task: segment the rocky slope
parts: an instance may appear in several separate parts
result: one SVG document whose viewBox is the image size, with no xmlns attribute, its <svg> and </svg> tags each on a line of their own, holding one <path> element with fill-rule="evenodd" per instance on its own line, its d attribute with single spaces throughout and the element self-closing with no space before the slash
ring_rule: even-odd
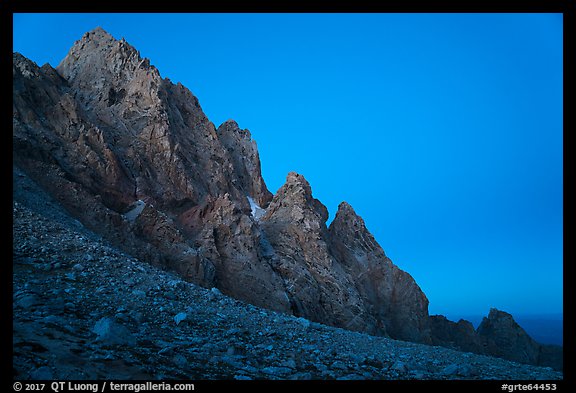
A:
<svg viewBox="0 0 576 393">
<path fill-rule="evenodd" d="M 13 57 L 13 136 L 14 198 L 23 201 L 35 200 L 28 188 L 37 186 L 54 207 L 48 214 L 55 218 L 74 226 L 89 229 L 126 254 L 174 272 L 187 281 L 208 288 L 217 288 L 221 293 L 253 305 L 336 327 L 415 342 L 441 345 L 509 358 L 509 351 L 499 351 L 485 338 L 505 336 L 499 329 L 470 333 L 468 325 L 453 329 L 448 321 L 428 317 L 428 300 L 412 277 L 393 264 L 349 204 L 342 203 L 332 224 L 327 228 L 328 211 L 312 194 L 312 188 L 303 176 L 292 172 L 274 196 L 269 192 L 262 177 L 257 147 L 248 130 L 242 129 L 231 119 L 216 128 L 204 114 L 196 97 L 181 84 L 173 84 L 124 40 L 117 40 L 98 27 L 78 40 L 56 69 L 47 64 L 40 67 L 16 52 Z M 548 347 L 549 355 L 513 359 L 547 366 L 558 359 L 557 349 Z M 522 352 L 531 342 L 522 340 L 510 345 L 510 350 Z"/>
<path fill-rule="evenodd" d="M 66 214 L 60 207 L 21 172 L 15 173 L 20 190 L 25 189 L 33 193 L 17 192 L 13 206 L 14 247 L 13 282 L 14 293 L 13 378 L 18 379 L 66 380 L 127 379 L 230 379 L 239 380 L 262 379 L 333 379 L 340 380 L 435 379 L 561 380 L 562 374 L 553 370 L 437 347 L 377 337 L 312 322 L 306 319 L 264 309 L 225 296 L 216 289 L 209 290 L 184 281 L 176 274 L 163 271 L 122 252 Z"/>
</svg>

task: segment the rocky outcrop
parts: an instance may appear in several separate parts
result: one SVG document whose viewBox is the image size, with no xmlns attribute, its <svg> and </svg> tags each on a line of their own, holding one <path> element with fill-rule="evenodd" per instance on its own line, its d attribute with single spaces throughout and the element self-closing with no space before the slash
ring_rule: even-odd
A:
<svg viewBox="0 0 576 393">
<path fill-rule="evenodd" d="M 563 352 L 562 347 L 553 345 L 542 345 L 533 340 L 514 320 L 511 314 L 492 308 L 486 318 L 485 316 L 476 331 L 471 323 L 465 320 L 460 320 L 456 323 L 440 315 L 430 316 L 430 322 L 433 344 L 469 352 L 488 355 L 522 363 L 550 367 L 557 370 L 563 370 Z"/>
<path fill-rule="evenodd" d="M 484 317 L 478 328 L 478 334 L 485 339 L 485 345 L 488 352 L 500 357 L 506 356 L 508 359 L 524 363 L 536 364 L 538 360 L 539 346 L 513 319 L 512 315 L 502 311 L 492 308 L 487 317 Z"/>
<path fill-rule="evenodd" d="M 273 269 L 267 257 L 269 251 L 266 247 L 265 236 L 244 205 L 233 200 L 229 194 L 216 198 L 208 198 L 202 203 L 181 214 L 179 218 L 182 226 L 193 243 L 197 246 L 198 253 L 213 262 L 215 267 L 215 275 L 214 286 L 220 289 L 223 293 L 256 305 L 279 311 L 290 312 L 289 302 L 283 282 Z"/>
<path fill-rule="evenodd" d="M 434 315 L 430 317 L 430 322 L 432 342 L 435 345 L 440 345 L 446 347 L 474 353 L 485 353 L 483 341 L 478 335 L 474 327 L 471 322 L 461 319 L 457 322 L 450 321 L 445 316 L 439 315 Z"/>
<path fill-rule="evenodd" d="M 283 280 L 291 303 L 291 310 L 294 315 L 303 316 L 312 320 L 350 329 L 378 333 L 377 323 L 374 317 L 370 315 L 363 300 L 355 289 L 351 277 L 345 271 L 339 261 L 332 256 L 329 249 L 328 232 L 326 226 L 328 215 L 326 207 L 319 201 L 313 197 L 310 185 L 302 175 L 292 172 L 287 175 L 286 183 L 277 191 L 260 223 L 273 250 L 270 260 L 274 269 Z"/>
<path fill-rule="evenodd" d="M 230 154 L 231 159 L 234 170 L 234 174 L 232 182 L 234 186 L 246 195 L 251 197 L 259 206 L 265 208 L 272 198 L 272 194 L 268 190 L 261 175 L 261 166 L 256 141 L 251 138 L 251 132 L 247 129 L 240 129 L 237 123 L 233 120 L 228 120 L 218 127 L 217 134 L 220 141 Z"/>
<path fill-rule="evenodd" d="M 495 356 L 522 363 L 533 364 L 552 367 L 559 370 L 563 370 L 562 361 L 562 347 L 550 345 L 543 346 L 532 339 L 514 320 L 512 316 L 508 313 L 492 308 L 487 317 L 484 317 L 477 330 L 478 335 L 484 340 L 485 349 L 485 353 Z"/>
<path fill-rule="evenodd" d="M 359 217 L 348 203 L 342 202 L 339 206 L 336 216 L 329 228 L 330 246 L 332 252 L 341 263 L 345 272 L 351 277 L 352 284 L 368 306 L 369 313 L 378 321 L 378 325 L 391 336 L 403 340 L 429 343 L 431 338 L 428 323 L 428 300 L 412 277 L 392 263 L 366 227 L 363 219 Z"/>
<path fill-rule="evenodd" d="M 211 191 L 215 191 L 218 182 L 225 183 L 224 174 L 226 165 L 223 149 L 218 144 L 215 128 L 203 114 L 195 98 L 181 86 L 175 86 L 170 82 L 161 78 L 157 69 L 140 57 L 137 51 L 123 40 L 116 40 L 100 28 L 87 33 L 73 46 L 57 68 L 58 72 L 67 80 L 76 100 L 85 112 L 87 120 L 98 125 L 102 133 L 114 146 L 116 155 L 125 167 L 127 174 L 134 184 L 131 190 L 132 200 L 141 199 L 152 202 L 158 206 L 183 204 L 188 201 L 197 201 Z M 196 159 L 199 154 L 213 154 L 219 159 L 209 160 Z M 204 171 L 208 171 L 212 176 L 199 176 Z"/>
<path fill-rule="evenodd" d="M 271 264 L 284 281 L 291 303 L 292 312 L 310 319 L 353 330 L 358 330 L 403 340 L 428 343 L 430 339 L 428 320 L 428 300 L 410 275 L 393 264 L 367 229 L 363 221 L 346 202 L 341 203 L 336 216 L 329 229 L 325 226 L 328 215 L 326 207 L 313 197 L 310 185 L 302 175 L 293 172 L 288 174 L 286 182 L 276 193 L 260 223 L 274 252 L 271 259 Z"/>
</svg>

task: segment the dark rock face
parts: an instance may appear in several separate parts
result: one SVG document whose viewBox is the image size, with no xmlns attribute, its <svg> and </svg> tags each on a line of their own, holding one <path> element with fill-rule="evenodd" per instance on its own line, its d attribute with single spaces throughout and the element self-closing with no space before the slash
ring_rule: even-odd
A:
<svg viewBox="0 0 576 393">
<path fill-rule="evenodd" d="M 523 363 L 537 363 L 539 350 L 539 345 L 527 335 L 525 331 L 516 323 L 511 315 L 507 313 L 493 308 L 490 311 L 489 316 L 484 318 L 478 328 L 478 332 L 479 336 L 486 338 L 487 352 L 492 353 L 499 357 L 505 356 L 511 360 L 517 361 Z"/>
<path fill-rule="evenodd" d="M 483 320 L 476 331 L 470 322 L 461 320 L 456 323 L 448 320 L 440 315 L 430 316 L 430 322 L 433 344 L 479 354 L 483 354 L 497 357 L 521 363 L 550 367 L 559 370 L 563 370 L 563 352 L 562 347 L 553 345 L 542 345 L 533 340 L 514 320 L 511 314 L 493 308 Z"/>
<path fill-rule="evenodd" d="M 511 314 L 492 308 L 488 316 L 483 319 L 477 330 L 478 335 L 484 339 L 486 353 L 499 357 L 523 363 L 540 365 L 541 366 L 548 366 L 559 370 L 563 370 L 562 361 L 563 354 L 562 347 L 551 345 L 542 345 L 533 340 L 514 320 Z"/>
<path fill-rule="evenodd" d="M 553 347 L 538 346 L 522 335 L 515 338 L 516 327 L 504 316 L 494 313 L 477 333 L 465 322 L 454 323 L 428 315 L 428 300 L 412 277 L 392 263 L 351 206 L 343 201 L 332 224 L 327 229 L 328 210 L 313 195 L 310 185 L 303 176 L 292 172 L 274 197 L 268 190 L 262 176 L 258 150 L 249 130 L 242 129 L 232 119 L 216 128 L 204 114 L 196 97 L 185 87 L 162 78 L 156 68 L 124 40 L 117 40 L 98 27 L 78 40 L 56 69 L 47 64 L 40 67 L 16 52 L 13 56 L 13 163 L 15 176 L 23 176 L 39 186 L 61 209 L 123 251 L 156 266 L 172 270 L 188 281 L 208 288 L 217 287 L 225 294 L 251 304 L 335 326 L 403 340 L 447 346 L 474 352 L 506 356 L 507 350 L 518 352 L 518 361 L 556 365 L 562 358 Z M 15 189 L 14 194 L 26 201 L 26 191 Z M 21 304 L 33 303 L 34 298 L 26 298 Z"/>
<path fill-rule="evenodd" d="M 473 326 L 470 322 L 462 319 L 457 322 L 453 322 L 441 315 L 435 315 L 430 317 L 430 321 L 432 340 L 433 344 L 456 349 L 468 352 L 479 353 L 484 353 L 484 345 Z"/>
<path fill-rule="evenodd" d="M 556 345 L 540 345 L 540 351 L 537 365 L 551 368 L 559 371 L 563 371 L 564 367 L 563 352 L 563 347 Z"/>
</svg>

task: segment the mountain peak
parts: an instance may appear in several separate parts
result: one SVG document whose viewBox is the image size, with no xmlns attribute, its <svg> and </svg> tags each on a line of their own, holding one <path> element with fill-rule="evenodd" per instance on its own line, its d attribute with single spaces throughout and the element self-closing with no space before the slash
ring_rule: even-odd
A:
<svg viewBox="0 0 576 393">
<path fill-rule="evenodd" d="M 312 190 L 310 185 L 303 175 L 296 173 L 298 172 L 290 171 L 287 176 L 286 181 L 278 191 L 271 202 L 269 212 L 287 209 L 292 211 L 294 207 L 298 211 L 297 216 L 300 216 L 301 211 L 306 210 L 314 212 L 322 223 L 326 222 L 328 218 L 328 210 L 321 202 L 312 196 Z"/>
<path fill-rule="evenodd" d="M 109 108 L 124 101 L 131 102 L 142 111 L 152 108 L 160 110 L 161 102 L 159 95 L 163 85 L 160 75 L 156 68 L 150 65 L 149 59 L 141 58 L 140 53 L 123 39 L 117 40 L 102 28 L 98 27 L 82 35 L 81 39 L 76 41 L 66 56 L 55 69 L 76 93 L 76 98 L 84 108 L 98 116 L 108 117 Z M 106 120 L 117 129 L 125 129 L 126 125 L 122 126 L 126 119 L 120 121 L 110 118 Z M 139 113 L 134 108 L 130 108 L 131 113 Z M 141 130 L 143 126 L 139 125 L 136 129 Z M 129 109 L 126 104 L 122 109 Z"/>
<path fill-rule="evenodd" d="M 228 119 L 219 126 L 217 130 L 219 135 L 227 134 L 234 135 L 238 134 L 246 139 L 251 140 L 251 132 L 247 129 L 241 129 L 236 121 L 232 119 Z"/>
<path fill-rule="evenodd" d="M 358 216 L 353 208 L 348 202 L 344 201 L 342 201 L 338 206 L 337 214 L 346 215 Z"/>
<path fill-rule="evenodd" d="M 19 70 L 24 76 L 29 78 L 32 77 L 38 77 L 38 72 L 39 68 L 37 64 L 31 60 L 27 58 L 18 52 L 13 52 L 13 67 L 14 71 Z"/>
<path fill-rule="evenodd" d="M 523 328 L 516 322 L 511 314 L 491 307 L 488 317 L 484 317 L 482 321 L 476 330 L 479 336 L 486 338 L 488 343 L 487 347 L 490 354 L 494 356 L 501 357 L 522 363 L 535 364 L 541 364 L 544 358 L 541 358 L 541 346 L 529 336 Z"/>
<path fill-rule="evenodd" d="M 239 126 L 237 122 L 233 119 L 229 119 L 224 122 L 223 122 L 221 126 L 225 125 L 231 127 L 235 128 L 239 128 Z"/>
<path fill-rule="evenodd" d="M 301 195 L 304 200 L 309 200 L 314 199 L 312 196 L 312 189 L 309 183 L 303 175 L 293 171 L 292 171 L 287 174 L 286 181 L 282 188 L 285 188 L 292 191 L 288 192 L 293 195 Z"/>
<path fill-rule="evenodd" d="M 488 319 L 492 320 L 499 319 L 513 319 L 512 315 L 506 312 L 499 310 L 493 307 L 489 309 Z"/>
<path fill-rule="evenodd" d="M 13 52 L 13 63 L 28 62 L 32 62 L 32 61 L 24 56 L 19 52 Z"/>
<path fill-rule="evenodd" d="M 339 211 L 341 209 L 351 209 L 353 210 L 351 205 L 347 202 L 346 201 L 342 201 L 339 205 L 338 207 Z"/>
<path fill-rule="evenodd" d="M 81 39 L 75 42 L 65 57 L 56 68 L 61 75 L 71 82 L 76 79 L 89 80 L 89 84 L 94 84 L 103 79 L 109 80 L 121 77 L 128 79 L 138 70 L 151 71 L 158 73 L 155 67 L 151 66 L 148 59 L 141 58 L 140 53 L 123 38 L 118 40 L 99 26 L 83 35 Z"/>
<path fill-rule="evenodd" d="M 247 129 L 241 129 L 235 120 L 229 119 L 219 126 L 216 133 L 219 141 L 225 149 L 229 152 L 232 166 L 238 180 L 236 186 L 246 195 L 250 196 L 260 206 L 264 207 L 271 201 L 272 195 L 266 187 L 264 180 L 261 176 L 261 167 L 259 155 L 256 143 L 252 138 L 250 131 Z"/>
<path fill-rule="evenodd" d="M 364 220 L 358 215 L 350 204 L 344 201 L 339 204 L 337 212 L 334 220 L 331 225 L 331 227 L 349 228 L 353 228 L 352 232 L 360 231 L 369 233 L 366 228 Z"/>
<path fill-rule="evenodd" d="M 294 171 L 292 171 L 287 174 L 286 183 L 287 184 L 303 185 L 306 189 L 310 189 L 310 185 L 303 175 L 298 173 Z"/>
<path fill-rule="evenodd" d="M 116 41 L 116 39 L 109 33 L 102 28 L 103 27 L 98 26 L 92 30 L 85 33 L 80 41 L 90 41 L 100 43 L 105 42 Z"/>
</svg>

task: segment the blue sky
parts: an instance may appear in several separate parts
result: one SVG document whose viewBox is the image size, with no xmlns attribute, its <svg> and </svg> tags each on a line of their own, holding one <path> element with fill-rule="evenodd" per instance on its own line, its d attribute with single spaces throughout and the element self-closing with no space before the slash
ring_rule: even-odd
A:
<svg viewBox="0 0 576 393">
<path fill-rule="evenodd" d="M 562 14 L 14 14 L 14 49 L 41 65 L 48 62 L 55 67 L 83 33 L 99 25 L 118 39 L 124 37 L 158 68 L 162 76 L 185 85 L 199 98 L 202 108 L 216 126 L 231 118 L 250 130 L 259 147 L 264 178 L 273 193 L 284 183 L 288 171 L 298 171 L 310 181 L 314 195 L 328 207 L 332 221 L 339 203 L 345 199 L 355 208 L 392 261 L 414 277 L 430 300 L 430 313 L 452 316 L 487 314 L 491 306 L 516 314 L 562 312 L 563 222 L 563 89 Z"/>
</svg>

